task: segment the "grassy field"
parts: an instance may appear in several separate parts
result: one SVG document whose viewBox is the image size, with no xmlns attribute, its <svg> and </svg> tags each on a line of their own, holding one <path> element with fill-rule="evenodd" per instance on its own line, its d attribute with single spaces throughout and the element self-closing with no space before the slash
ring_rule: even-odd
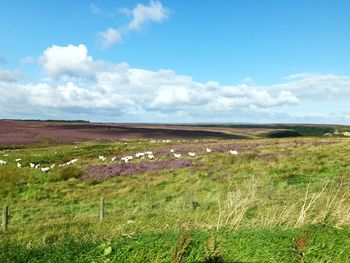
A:
<svg viewBox="0 0 350 263">
<path fill-rule="evenodd" d="M 295 138 L 235 140 L 212 139 L 208 140 L 173 140 L 167 143 L 162 141 L 138 140 L 125 142 L 95 143 L 91 142 L 71 145 L 38 145 L 0 151 L 0 159 L 6 161 L 6 165 L 0 165 L 0 189 L 1 205 L 9 204 L 10 214 L 8 232 L 0 232 L 0 262 L 350 262 L 350 139 L 333 137 L 329 138 L 295 137 Z M 153 151 L 154 160 L 133 158 L 128 165 L 121 166 L 120 156 L 133 155 L 140 151 Z M 41 167 L 57 165 L 46 173 L 29 167 L 30 163 L 40 163 Z M 103 222 L 99 220 L 99 203 L 102 196 L 105 203 L 105 214 Z M 71 166 L 59 167 L 59 165 L 76 158 L 77 162 Z M 175 159 L 170 150 L 183 154 L 180 160 Z M 196 152 L 195 158 L 187 156 L 188 151 Z M 237 150 L 239 155 L 231 155 L 228 150 Z M 106 157 L 105 162 L 98 159 L 99 154 Z M 18 168 L 15 159 L 19 159 L 22 167 Z M 205 147 L 211 148 L 212 152 L 206 152 Z M 113 156 L 117 157 L 115 161 L 110 161 Z"/>
</svg>

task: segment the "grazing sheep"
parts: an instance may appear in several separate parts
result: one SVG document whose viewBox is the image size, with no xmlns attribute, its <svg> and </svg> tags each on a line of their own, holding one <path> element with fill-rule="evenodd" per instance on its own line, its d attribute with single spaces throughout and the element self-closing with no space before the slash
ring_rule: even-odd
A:
<svg viewBox="0 0 350 263">
<path fill-rule="evenodd" d="M 125 162 L 126 163 L 127 163 L 134 158 L 132 157 L 134 156 L 124 156 L 126 157 L 122 157 L 121 160 Z"/>
<path fill-rule="evenodd" d="M 63 164 L 60 164 L 59 167 L 68 166 L 72 164 L 73 164 L 78 161 L 78 157 L 77 159 L 72 159 L 72 160 L 67 162 Z"/>
<path fill-rule="evenodd" d="M 178 153 L 174 153 L 174 157 L 178 159 L 181 158 L 181 154 L 180 153 L 176 154 Z"/>
<path fill-rule="evenodd" d="M 104 161 L 106 160 L 106 157 L 99 155 L 99 160 Z"/>
<path fill-rule="evenodd" d="M 19 163 L 17 163 L 17 167 L 20 168 L 23 166 Z"/>
<path fill-rule="evenodd" d="M 148 159 L 154 159 L 154 155 L 153 154 L 149 154 L 148 157 Z"/>
<path fill-rule="evenodd" d="M 48 167 L 43 167 L 45 168 L 41 168 L 41 171 L 46 173 L 47 172 L 48 172 L 50 168 Z"/>
<path fill-rule="evenodd" d="M 116 160 L 117 157 L 115 156 L 111 158 L 111 160 L 112 162 Z"/>
<path fill-rule="evenodd" d="M 20 157 L 19 159 L 15 159 L 16 163 L 17 162 L 21 161 Z"/>
<path fill-rule="evenodd" d="M 145 154 L 148 155 L 152 155 L 154 153 L 151 151 L 145 151 Z"/>
<path fill-rule="evenodd" d="M 55 164 L 52 164 L 50 167 L 52 170 L 55 166 Z"/>
<path fill-rule="evenodd" d="M 195 157 L 196 155 L 196 153 L 192 152 L 188 152 L 188 155 L 191 157 Z"/>
<path fill-rule="evenodd" d="M 30 168 L 35 168 L 35 164 L 33 163 L 28 164 L 30 165 Z"/>
<path fill-rule="evenodd" d="M 231 155 L 238 155 L 238 152 L 235 150 L 231 150 L 229 151 Z"/>
<path fill-rule="evenodd" d="M 210 148 L 206 148 L 206 152 L 209 153 L 211 152 L 211 149 Z"/>
<path fill-rule="evenodd" d="M 2 160 L 0 160 L 0 165 L 4 165 L 8 162 Z"/>
<path fill-rule="evenodd" d="M 71 165 L 72 164 L 73 164 L 78 161 L 78 157 L 77 159 L 74 159 L 66 163 L 67 166 Z"/>
<path fill-rule="evenodd" d="M 173 153 L 175 152 L 174 149 L 171 149 L 170 152 Z"/>
<path fill-rule="evenodd" d="M 135 154 L 135 157 L 140 158 L 144 158 L 145 154 L 146 153 L 140 152 L 139 152 Z"/>
<path fill-rule="evenodd" d="M 37 169 L 40 167 L 40 164 L 36 164 L 34 168 Z"/>
</svg>

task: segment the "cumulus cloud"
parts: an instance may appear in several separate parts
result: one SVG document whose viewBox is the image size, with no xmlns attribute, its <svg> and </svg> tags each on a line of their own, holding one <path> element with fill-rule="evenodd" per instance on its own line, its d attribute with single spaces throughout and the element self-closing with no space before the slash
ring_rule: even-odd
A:
<svg viewBox="0 0 350 263">
<path fill-rule="evenodd" d="M 348 100 L 350 93 L 350 76 L 342 76 L 331 74 L 302 73 L 298 73 L 286 77 L 287 82 L 280 84 L 273 85 L 271 88 L 277 90 L 284 89 L 289 90 L 293 92 L 297 92 L 304 100 L 313 101 L 317 98 L 323 101 L 335 101 Z"/>
<path fill-rule="evenodd" d="M 100 39 L 102 49 L 106 49 L 117 43 L 118 43 L 122 40 L 122 36 L 119 30 L 113 28 L 109 28 L 105 31 L 99 32 L 98 35 Z"/>
<path fill-rule="evenodd" d="M 78 77 L 90 75 L 91 71 L 91 67 L 93 62 L 93 58 L 88 55 L 88 51 L 85 45 L 81 44 L 77 46 L 71 45 L 63 47 L 54 45 L 46 49 L 43 54 L 40 58 L 40 62 L 43 68 L 46 72 L 49 77 L 56 79 L 60 77 L 71 76 L 78 76 Z"/>
<path fill-rule="evenodd" d="M 83 45 L 69 45 L 64 47 L 58 46 L 53 46 L 45 50 L 40 59 L 43 68 L 47 75 L 43 80 L 36 83 L 24 83 L 19 81 L 15 73 L 4 69 L 0 69 L 0 117 L 23 117 L 30 113 L 39 115 L 43 118 L 82 118 L 100 121 L 159 122 L 198 122 L 202 121 L 211 122 L 272 122 L 320 121 L 325 122 L 350 122 L 350 110 L 348 104 L 350 80 L 349 76 L 326 75 L 316 74 L 300 74 L 292 76 L 288 76 L 284 82 L 273 85 L 265 86 L 258 85 L 251 81 L 244 81 L 236 85 L 222 85 L 218 82 L 210 81 L 206 83 L 195 81 L 190 77 L 176 74 L 174 70 L 163 70 L 153 71 L 131 67 L 126 63 L 113 64 L 94 60 L 89 54 L 87 48 Z M 20 109 L 15 105 L 22 105 Z"/>
<path fill-rule="evenodd" d="M 162 3 L 156 0 L 151 0 L 149 4 L 148 5 L 138 4 L 134 7 L 131 13 L 132 13 L 133 18 L 131 22 L 129 23 L 129 27 L 131 30 L 135 30 L 139 29 L 145 24 L 151 22 L 160 22 L 168 18 L 169 14 L 169 10 L 162 5 Z"/>
</svg>

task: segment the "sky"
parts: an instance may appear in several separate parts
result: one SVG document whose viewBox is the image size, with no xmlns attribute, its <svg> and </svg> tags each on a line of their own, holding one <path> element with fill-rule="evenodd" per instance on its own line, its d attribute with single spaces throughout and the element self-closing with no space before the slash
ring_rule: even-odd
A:
<svg viewBox="0 0 350 263">
<path fill-rule="evenodd" d="M 177 1 L 173 0 L 101 0 L 97 1 L 75 0 L 48 1 L 2 0 L 0 4 L 0 107 L 0 118 L 23 119 L 81 119 L 100 122 L 149 122 L 172 123 L 214 122 L 285 123 L 329 123 L 350 124 L 350 9 L 350 2 L 342 0 L 206 0 Z"/>
</svg>

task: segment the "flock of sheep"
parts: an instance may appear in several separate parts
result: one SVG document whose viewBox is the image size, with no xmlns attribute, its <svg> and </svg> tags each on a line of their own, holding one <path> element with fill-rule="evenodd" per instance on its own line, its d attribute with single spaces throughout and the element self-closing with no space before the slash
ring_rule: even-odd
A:
<svg viewBox="0 0 350 263">
<path fill-rule="evenodd" d="M 144 152 L 138 152 L 134 154 L 134 156 L 130 155 L 122 157 L 120 160 L 125 163 L 127 163 L 133 159 L 136 158 L 142 159 L 146 158 L 152 161 L 155 157 L 152 151 L 146 151 Z M 40 164 L 36 163 L 30 163 L 29 166 L 33 169 L 39 169 L 43 172 L 47 172 L 51 169 L 55 169 L 55 163 L 50 166 L 44 167 L 40 167 Z M 77 159 L 73 159 L 63 164 L 57 165 L 60 167 L 69 166 L 77 162 L 79 160 Z M 170 149 L 170 153 L 174 156 L 174 158 L 178 159 L 182 157 L 182 153 L 176 153 L 174 149 Z M 22 166 L 21 162 L 20 164 L 21 159 L 15 159 L 17 168 L 21 168 Z M 103 162 L 107 161 L 107 157 L 103 156 L 104 155 L 99 155 L 98 159 Z M 229 150 L 230 155 L 238 155 L 238 152 L 235 150 Z M 197 153 L 193 152 L 188 152 L 188 156 L 191 157 L 195 157 Z M 7 163 L 6 161 L 2 160 L 0 160 L 0 165 L 6 165 Z M 207 153 L 211 153 L 212 151 L 210 148 L 206 147 L 205 150 Z M 118 158 L 115 156 L 111 158 L 112 163 L 113 162 Z M 171 141 L 169 140 L 164 140 L 162 141 L 168 143 Z M 8 154 L 7 154 L 3 156 L 8 156 Z M 156 141 L 150 141 L 153 142 L 158 142 Z"/>
<path fill-rule="evenodd" d="M 147 157 L 148 159 L 152 160 L 155 158 L 153 152 L 151 151 L 146 151 L 144 152 L 137 152 L 134 156 L 130 155 L 122 157 L 121 160 L 122 162 L 127 163 L 135 157 L 136 158 L 143 159 Z M 174 149 L 170 149 L 170 153 L 177 159 L 181 158 L 182 156 L 182 154 L 180 153 L 176 153 Z M 99 158 L 99 160 L 103 162 L 107 160 L 107 157 L 100 155 Z M 232 155 L 238 155 L 238 152 L 235 150 L 229 150 L 229 153 Z M 195 157 L 197 153 L 193 152 L 188 152 L 188 156 L 191 157 Z M 211 153 L 212 150 L 211 149 L 206 147 L 205 149 L 207 153 Z M 111 158 L 111 160 L 112 162 L 116 160 L 117 157 L 115 156 Z M 165 140 L 164 140 L 165 142 L 167 141 Z"/>
<path fill-rule="evenodd" d="M 55 168 L 55 164 L 50 165 L 52 166 L 44 167 L 40 167 L 41 165 L 37 163 L 29 163 L 29 167 L 33 169 L 40 169 L 41 171 L 46 173 L 47 172 L 51 169 L 53 169 Z M 60 164 L 59 167 L 69 166 L 73 164 L 78 161 L 78 159 L 74 159 L 72 160 L 67 162 L 63 164 Z M 21 168 L 22 166 L 21 162 L 20 164 L 21 159 L 15 159 L 17 168 Z M 6 165 L 7 163 L 6 161 L 2 160 L 0 160 L 0 165 Z"/>
</svg>

